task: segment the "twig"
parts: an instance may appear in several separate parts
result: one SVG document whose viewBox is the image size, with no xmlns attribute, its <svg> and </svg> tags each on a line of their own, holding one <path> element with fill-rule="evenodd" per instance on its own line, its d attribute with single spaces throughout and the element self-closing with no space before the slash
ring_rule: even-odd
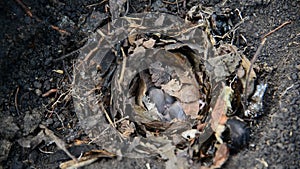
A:
<svg viewBox="0 0 300 169">
<path fill-rule="evenodd" d="M 98 50 L 101 45 L 101 43 L 104 39 L 104 36 L 102 36 L 100 40 L 99 40 L 97 45 L 94 49 L 90 50 L 90 51 L 85 57 L 83 61 L 86 62 L 87 62 L 91 59 L 90 58 L 92 55 L 94 53 Z M 97 31 L 98 33 L 102 31 L 99 31 L 101 30 Z"/>
<path fill-rule="evenodd" d="M 105 109 L 102 103 L 100 103 L 100 108 L 102 112 L 104 112 L 105 115 L 110 124 L 115 128 L 116 127 L 112 120 L 111 119 L 109 115 Z"/>
<path fill-rule="evenodd" d="M 58 137 L 53 133 L 54 132 L 50 130 L 45 126 L 41 124 L 38 126 L 42 129 L 44 129 L 45 134 L 55 142 L 58 147 L 59 148 L 65 152 L 71 159 L 77 162 L 78 162 L 77 158 L 74 156 L 67 150 L 65 142 Z"/>
<path fill-rule="evenodd" d="M 61 103 L 61 98 L 64 96 L 64 98 L 62 100 L 65 100 L 67 96 L 70 92 L 71 89 L 69 89 L 69 90 L 61 94 L 58 98 L 51 106 L 51 108 L 53 108 L 59 103 Z"/>
<path fill-rule="evenodd" d="M 104 3 L 105 2 L 109 1 L 108 0 L 104 0 L 98 3 L 96 3 L 89 5 L 85 6 L 89 8 L 91 7 L 98 6 Z"/>
<path fill-rule="evenodd" d="M 52 25 L 51 24 L 51 28 L 57 31 L 62 34 L 70 35 L 70 33 L 64 30 L 59 28 L 59 27 Z"/>
<path fill-rule="evenodd" d="M 164 0 L 161 2 L 168 4 L 173 5 L 184 2 L 184 0 L 179 1 L 177 0 L 175 1 L 177 2 L 171 2 Z"/>
<path fill-rule="evenodd" d="M 116 124 L 121 122 L 127 119 L 129 119 L 129 116 L 126 116 L 114 122 Z"/>
<path fill-rule="evenodd" d="M 30 17 L 35 19 L 36 21 L 41 22 L 42 22 L 42 20 L 38 18 L 39 17 L 33 15 L 29 8 L 22 2 L 19 0 L 15 0 L 24 10 L 26 14 Z M 61 33 L 62 34 L 70 35 L 70 33 L 64 30 L 59 28 L 59 27 L 52 25 L 50 25 L 51 28 Z"/>
<path fill-rule="evenodd" d="M 287 21 L 285 22 L 273 30 L 272 30 L 268 33 L 264 35 L 262 39 L 263 39 L 269 36 L 280 29 L 287 25 L 293 23 L 291 21 Z"/>
<path fill-rule="evenodd" d="M 16 90 L 14 102 L 16 110 L 18 115 L 20 114 L 20 112 L 18 108 L 18 104 L 17 99 L 18 97 L 19 87 L 17 87 L 17 90 Z"/>
<path fill-rule="evenodd" d="M 253 66 L 259 55 L 261 50 L 264 45 L 266 41 L 268 36 L 269 36 L 280 29 L 287 25 L 291 23 L 291 21 L 287 21 L 285 22 L 276 28 L 272 30 L 266 34 L 262 37 L 261 42 L 259 46 L 252 59 L 251 60 L 250 67 L 247 73 L 246 79 L 246 83 L 244 91 L 244 103 L 246 103 L 245 105 L 247 105 L 247 92 L 248 87 L 249 83 L 249 79 L 250 73 L 253 68 Z"/>
<path fill-rule="evenodd" d="M 39 149 L 40 151 L 45 154 L 53 154 L 54 152 L 49 151 L 45 151 L 40 148 Z"/>
<path fill-rule="evenodd" d="M 19 0 L 15 0 L 25 11 L 27 15 L 30 15 L 28 16 L 33 17 L 33 15 L 29 9 L 29 8 L 24 5 L 24 3 L 23 3 Z"/>
<path fill-rule="evenodd" d="M 53 59 L 54 62 L 56 62 L 64 59 L 68 57 L 73 56 L 76 54 L 79 54 L 80 52 L 80 50 L 78 49 L 74 51 L 73 51 L 70 53 L 64 55 L 56 59 Z"/>
<path fill-rule="evenodd" d="M 127 60 L 127 56 L 126 56 L 124 51 L 122 47 L 121 48 L 122 53 L 123 57 L 123 60 L 121 69 L 120 76 L 118 81 L 119 85 L 123 82 L 125 70 Z"/>
<path fill-rule="evenodd" d="M 247 95 L 248 88 L 249 82 L 249 78 L 251 71 L 253 68 L 253 66 L 259 55 L 261 50 L 264 45 L 266 40 L 268 39 L 264 38 L 264 40 L 263 38 L 257 50 L 256 51 L 256 52 L 251 60 L 250 65 L 250 67 L 247 73 L 246 78 L 246 82 L 244 92 L 244 103 L 246 103 L 245 105 L 247 105 Z"/>
<path fill-rule="evenodd" d="M 56 115 L 58 119 L 61 123 L 63 128 L 65 128 L 63 121 L 56 111 L 53 111 Z"/>
<path fill-rule="evenodd" d="M 127 15 L 129 11 L 130 2 L 131 1 L 127 0 L 126 5 L 126 10 L 124 14 L 125 17 Z"/>
<path fill-rule="evenodd" d="M 59 90 L 55 89 L 50 89 L 50 90 L 43 94 L 42 93 L 42 97 L 46 97 L 53 93 L 55 93 Z"/>
<path fill-rule="evenodd" d="M 289 90 L 294 87 L 294 84 L 290 85 L 292 86 L 287 87 L 284 91 L 280 96 L 281 99 L 287 92 Z"/>
</svg>

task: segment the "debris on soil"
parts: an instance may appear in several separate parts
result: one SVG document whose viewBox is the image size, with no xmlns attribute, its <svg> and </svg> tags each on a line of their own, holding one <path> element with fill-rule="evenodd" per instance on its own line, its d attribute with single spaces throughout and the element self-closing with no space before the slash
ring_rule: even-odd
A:
<svg viewBox="0 0 300 169">
<path fill-rule="evenodd" d="M 298 12 L 299 5 L 298 1 L 261 0 L 229 1 L 167 1 L 163 0 L 149 1 L 108 0 L 98 1 L 45 1 L 37 2 L 14 0 L 16 1 L 0 1 L 1 42 L 0 49 L 0 117 L 1 121 L 0 140 L 0 168 L 100 168 L 146 168 L 230 168 L 291 168 L 299 166 L 297 149 L 299 149 L 298 127 L 299 93 L 299 62 L 296 57 L 299 52 Z M 234 153 L 239 153 L 234 156 L 228 156 Z"/>
<path fill-rule="evenodd" d="M 179 150 L 188 152 L 186 159 L 191 158 L 193 162 L 185 163 L 182 167 L 186 168 L 191 165 L 197 166 L 220 167 L 228 157 L 229 148 L 236 150 L 247 144 L 249 140 L 249 133 L 245 125 L 237 116 L 244 117 L 238 112 L 244 112 L 241 99 L 245 85 L 245 72 L 248 72 L 250 62 L 234 45 L 226 44 L 213 47 L 210 37 L 210 24 L 196 26 L 190 21 L 177 20 L 173 15 L 148 13 L 123 17 L 116 20 L 107 27 L 114 28 L 112 32 L 104 27 L 99 29 L 91 36 L 92 40 L 82 48 L 75 69 L 73 92 L 76 112 L 82 127 L 93 142 L 110 152 L 119 153 L 125 157 L 137 156 L 141 158 L 159 155 L 166 160 L 166 168 L 173 168 L 177 161 L 181 158 L 174 152 L 179 151 L 177 143 L 188 145 Z M 254 86 L 256 74 L 252 71 L 248 86 Z M 205 124 L 202 131 L 195 131 L 199 123 Z M 208 15 L 199 9 L 198 15 Z M 165 33 L 165 27 L 171 27 L 172 29 Z M 114 123 L 122 119 L 122 123 Z M 200 18 L 208 22 L 207 18 Z M 204 159 L 207 163 L 202 163 Z"/>
<path fill-rule="evenodd" d="M 61 163 L 59 167 L 62 169 L 66 169 L 77 168 L 89 165 L 90 164 L 101 158 L 112 158 L 116 156 L 116 155 L 111 153 L 104 150 L 93 150 L 89 152 L 86 152 L 83 156 L 78 159 L 78 161 L 71 160 L 66 162 Z"/>
</svg>

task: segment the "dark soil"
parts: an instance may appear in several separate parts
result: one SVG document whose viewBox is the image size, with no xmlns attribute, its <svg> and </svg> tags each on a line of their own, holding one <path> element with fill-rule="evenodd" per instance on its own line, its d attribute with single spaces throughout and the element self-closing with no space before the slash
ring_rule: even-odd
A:
<svg viewBox="0 0 300 169">
<path fill-rule="evenodd" d="M 1 168 L 57 168 L 60 163 L 69 159 L 61 150 L 54 153 L 46 153 L 57 150 L 55 144 L 48 146 L 42 143 L 33 149 L 22 148 L 16 141 L 29 135 L 36 135 L 39 131 L 38 124 L 45 124 L 58 136 L 68 143 L 72 143 L 77 139 L 82 139 L 86 137 L 78 124 L 70 96 L 65 98 L 52 108 L 53 102 L 70 89 L 70 84 L 72 80 L 72 70 L 73 60 L 77 55 L 71 55 L 65 58 L 61 57 L 81 47 L 88 36 L 88 30 L 92 31 L 99 25 L 86 26 L 82 18 L 91 14 L 94 10 L 105 13 L 104 5 L 108 2 L 90 8 L 86 6 L 100 1 L 72 1 L 52 1 L 40 0 L 39 2 L 27 0 L 21 1 L 32 11 L 33 17 L 29 16 L 16 1 L 11 0 L 7 1 L 0 1 L 0 28 L 1 32 L 0 61 L 0 154 Z M 249 146 L 245 147 L 236 154 L 231 156 L 224 168 L 300 168 L 300 133 L 298 128 L 300 124 L 300 94 L 299 90 L 300 68 L 300 0 L 271 0 L 270 2 L 258 0 L 229 0 L 225 5 L 233 9 L 238 8 L 244 17 L 250 18 L 238 28 L 238 33 L 245 37 L 247 44 L 241 44 L 240 47 L 245 47 L 245 54 L 250 58 L 254 55 L 262 36 L 288 20 L 293 22 L 269 36 L 257 61 L 255 67 L 259 75 L 259 81 L 269 84 L 264 99 L 264 112 L 262 116 L 249 123 L 252 131 Z M 163 163 L 156 159 L 138 160 L 140 159 L 104 159 L 86 168 L 140 168 L 146 168 L 146 164 L 154 168 L 163 168 Z M 148 1 L 140 1 L 131 1 L 133 5 L 129 12 L 146 12 Z M 82 145 L 72 147 L 70 151 L 76 156 L 95 147 Z M 171 5 L 160 7 L 153 5 L 152 9 L 173 13 L 177 8 Z M 51 89 L 59 89 L 57 93 L 53 93 L 45 98 L 41 95 Z M 205 5 L 213 5 L 219 1 L 201 1 Z M 51 25 L 59 28 L 68 32 L 67 34 L 55 30 Z M 64 74 L 57 73 L 52 70 L 64 70 Z M 187 7 L 198 3 L 189 1 Z M 186 10 L 182 8 L 178 11 L 183 15 Z"/>
</svg>

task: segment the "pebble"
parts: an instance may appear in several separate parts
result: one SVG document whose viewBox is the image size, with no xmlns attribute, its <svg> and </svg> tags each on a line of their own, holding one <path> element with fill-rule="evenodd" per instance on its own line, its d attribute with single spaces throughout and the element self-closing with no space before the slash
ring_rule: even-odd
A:
<svg viewBox="0 0 300 169">
<path fill-rule="evenodd" d="M 1 138 L 0 143 L 0 151 L 1 149 L 0 154 L 0 158 L 1 156 L 0 161 L 0 162 L 5 161 L 9 154 L 10 148 L 11 150 L 12 143 L 9 141 L 5 139 L 2 140 Z M 3 168 L 1 167 L 0 167 L 1 169 Z"/>
<path fill-rule="evenodd" d="M 51 65 L 53 58 L 51 57 L 48 58 L 47 57 L 44 63 L 45 66 L 51 66 Z"/>
<path fill-rule="evenodd" d="M 297 73 L 293 73 L 291 77 L 292 79 L 296 81 L 298 78 L 298 77 Z"/>
<path fill-rule="evenodd" d="M 296 149 L 294 144 L 289 144 L 288 149 L 290 152 L 296 151 L 294 150 Z"/>
<path fill-rule="evenodd" d="M 42 95 L 42 91 L 40 89 L 36 89 L 35 92 L 35 93 L 37 96 L 41 96 Z"/>
<path fill-rule="evenodd" d="M 38 81 L 34 81 L 33 86 L 38 89 L 40 89 L 42 86 L 42 84 Z"/>
<path fill-rule="evenodd" d="M 28 135 L 28 134 L 33 132 L 38 126 L 41 120 L 41 118 L 40 111 L 37 109 L 35 108 L 31 111 L 26 111 L 25 113 L 23 127 L 23 134 L 24 136 Z"/>
<path fill-rule="evenodd" d="M 47 80 L 46 80 L 43 85 L 44 90 L 46 91 L 50 90 L 50 82 Z"/>
</svg>

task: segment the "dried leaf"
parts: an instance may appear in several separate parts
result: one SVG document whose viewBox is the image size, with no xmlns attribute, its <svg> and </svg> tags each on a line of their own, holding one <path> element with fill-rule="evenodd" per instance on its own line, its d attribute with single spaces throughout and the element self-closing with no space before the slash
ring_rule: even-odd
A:
<svg viewBox="0 0 300 169">
<path fill-rule="evenodd" d="M 144 40 L 145 39 L 141 38 L 136 40 L 133 42 L 137 47 L 138 47 L 142 45 Z"/>
<path fill-rule="evenodd" d="M 186 159 L 181 157 L 177 157 L 174 152 L 175 152 L 176 147 L 170 143 L 166 145 L 160 148 L 159 147 L 160 154 L 163 159 L 167 159 L 166 164 L 166 169 L 183 168 L 187 168 L 188 164 Z"/>
<path fill-rule="evenodd" d="M 184 111 L 187 115 L 190 115 L 192 119 L 194 119 L 198 118 L 198 113 L 200 109 L 199 106 L 199 102 L 197 101 L 189 103 L 182 103 L 182 107 Z"/>
<path fill-rule="evenodd" d="M 125 2 L 126 4 L 126 0 L 109 0 L 109 6 L 110 12 L 112 16 L 112 20 L 114 20 L 120 17 L 121 13 L 125 12 L 124 7 Z"/>
<path fill-rule="evenodd" d="M 248 59 L 249 58 L 246 58 L 243 54 L 242 56 L 242 66 L 246 71 L 247 73 L 249 71 L 251 63 Z M 255 79 L 256 78 L 256 74 L 254 70 L 252 69 L 250 73 L 249 79 L 250 78 L 251 79 Z"/>
<path fill-rule="evenodd" d="M 156 40 L 155 40 L 151 38 L 150 39 L 144 42 L 143 45 L 144 47 L 150 49 L 148 48 L 153 48 L 153 47 L 155 44 Z"/>
<path fill-rule="evenodd" d="M 198 101 L 200 97 L 200 95 L 199 91 L 197 87 L 193 85 L 184 85 L 180 91 L 174 95 L 176 97 L 181 101 L 185 103 L 189 103 L 191 102 Z"/>
<path fill-rule="evenodd" d="M 173 96 L 174 91 L 175 92 L 178 92 L 181 88 L 182 86 L 178 80 L 173 79 L 171 80 L 166 84 L 165 85 L 161 85 L 162 89 L 167 93 L 172 96 Z"/>
<path fill-rule="evenodd" d="M 233 92 L 233 91 L 230 87 L 226 86 L 224 86 L 215 104 L 211 114 L 211 119 L 210 124 L 211 122 L 211 127 L 215 133 L 217 140 L 221 143 L 223 143 L 222 139 L 220 137 L 223 132 L 225 129 L 224 123 L 225 125 L 227 118 L 226 114 L 227 112 L 227 111 L 231 109 L 231 99 Z"/>
<path fill-rule="evenodd" d="M 135 34 L 132 34 L 128 35 L 128 41 L 130 45 L 132 45 L 137 41 L 135 40 L 137 35 Z"/>
<path fill-rule="evenodd" d="M 185 44 L 176 43 L 174 44 L 169 44 L 164 47 L 166 51 L 167 50 L 175 50 L 189 45 Z"/>
<path fill-rule="evenodd" d="M 164 84 L 168 83 L 171 79 L 171 74 L 172 74 L 171 70 L 167 69 L 168 68 L 163 67 L 161 62 L 155 62 L 151 64 L 151 69 L 150 67 L 149 71 L 151 75 L 152 81 L 153 82 L 155 86 L 159 87 L 163 84 Z"/>
<path fill-rule="evenodd" d="M 223 81 L 227 77 L 235 73 L 237 67 L 239 66 L 241 59 L 240 55 L 236 53 L 229 53 L 231 54 L 227 54 L 211 58 L 210 58 L 205 62 L 206 72 L 211 78 L 217 82 Z"/>
<path fill-rule="evenodd" d="M 121 123 L 119 127 L 119 130 L 121 134 L 122 132 L 122 136 L 125 138 L 129 138 L 131 134 L 133 134 L 135 131 L 135 127 L 133 123 L 132 124 L 129 120 L 125 120 L 120 122 Z"/>
<path fill-rule="evenodd" d="M 144 53 L 145 52 L 145 48 L 141 46 L 137 47 L 134 49 L 134 52 L 135 54 L 140 53 Z"/>
<path fill-rule="evenodd" d="M 198 88 L 192 85 L 180 85 L 178 81 L 172 81 L 172 80 L 166 85 L 162 85 L 162 89 L 167 93 L 170 95 L 175 97 L 181 101 L 181 102 L 186 103 L 194 102 L 199 100 L 200 96 L 200 94 Z M 178 91 L 179 87 L 181 89 Z"/>
<path fill-rule="evenodd" d="M 172 124 L 168 123 L 159 121 L 154 121 L 146 123 L 141 123 L 147 128 L 154 131 L 158 130 L 163 131 L 167 130 L 170 126 Z"/>
<path fill-rule="evenodd" d="M 216 150 L 215 156 L 213 160 L 213 165 L 209 168 L 213 169 L 212 168 L 214 169 L 215 168 L 221 168 L 221 167 L 227 160 L 229 156 L 229 149 L 226 144 L 220 144 L 222 145 L 218 145 L 217 152 Z"/>
<path fill-rule="evenodd" d="M 244 90 L 246 86 L 247 72 L 249 71 L 251 63 L 243 54 L 242 58 L 242 62 L 237 74 L 242 83 Z M 249 82 L 248 86 L 247 93 L 248 96 L 252 94 L 254 90 L 254 85 L 255 85 L 254 83 L 256 78 L 256 74 L 253 69 L 252 69 L 249 76 Z"/>
<path fill-rule="evenodd" d="M 143 104 L 142 100 L 145 95 L 146 91 L 147 91 L 147 87 L 146 83 L 142 77 L 140 80 L 137 96 L 136 95 L 137 99 L 137 105 L 142 106 L 140 107 L 144 107 Z"/>
</svg>

